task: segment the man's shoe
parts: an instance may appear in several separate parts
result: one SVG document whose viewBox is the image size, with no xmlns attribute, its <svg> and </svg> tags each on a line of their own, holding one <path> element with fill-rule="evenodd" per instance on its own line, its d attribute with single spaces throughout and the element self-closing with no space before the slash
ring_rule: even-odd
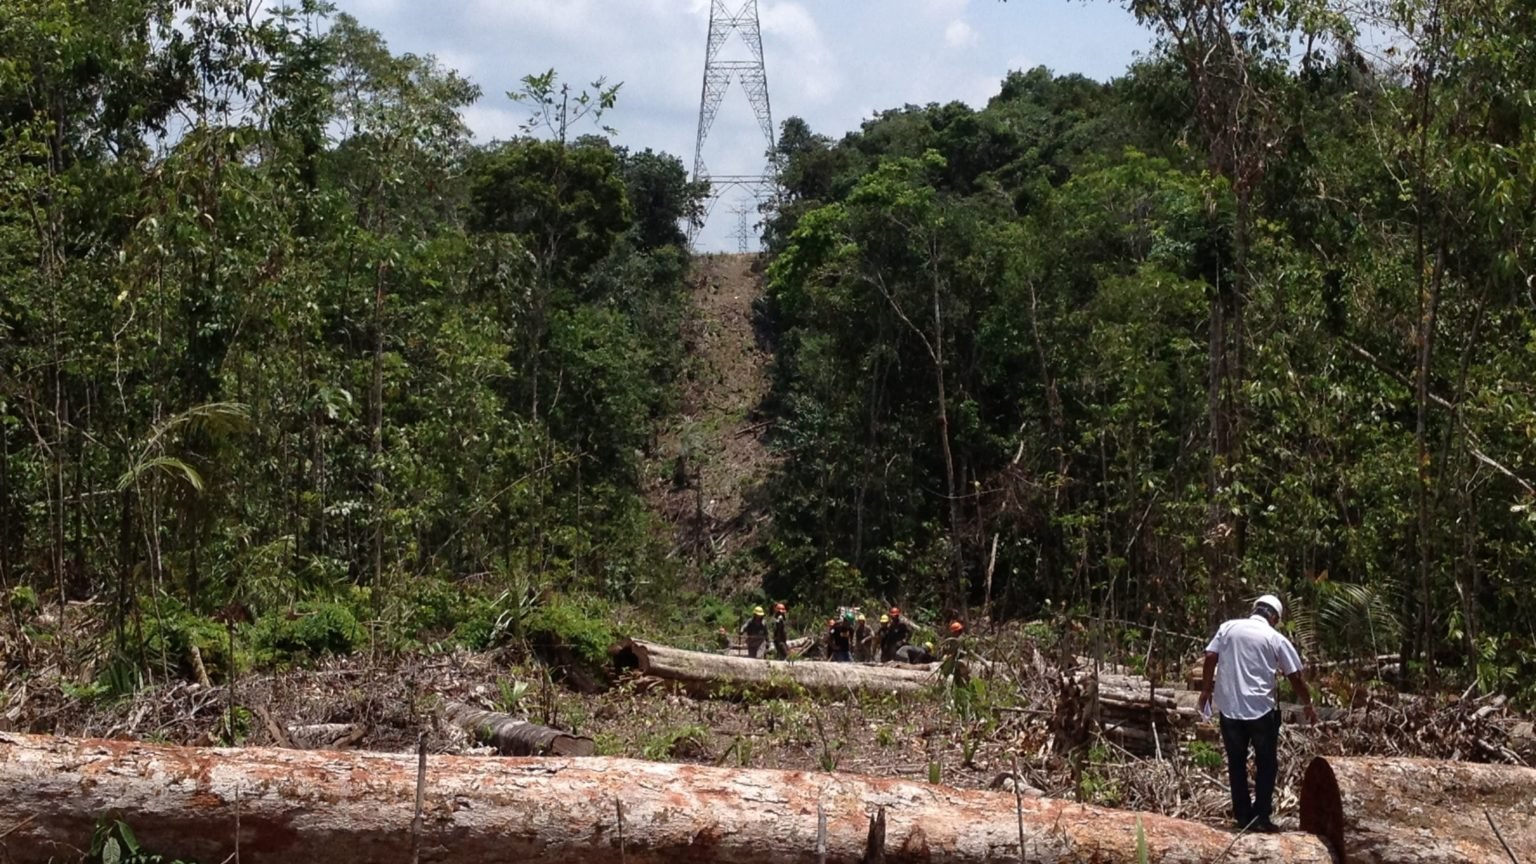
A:
<svg viewBox="0 0 1536 864">
<path fill-rule="evenodd" d="M 1282 829 L 1266 818 L 1253 821 L 1249 828 L 1250 833 L 1275 834 L 1282 833 Z"/>
</svg>

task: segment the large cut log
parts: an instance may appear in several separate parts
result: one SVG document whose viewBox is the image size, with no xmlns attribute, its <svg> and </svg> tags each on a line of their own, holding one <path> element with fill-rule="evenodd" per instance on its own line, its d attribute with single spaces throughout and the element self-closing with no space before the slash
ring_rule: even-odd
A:
<svg viewBox="0 0 1536 864">
<path fill-rule="evenodd" d="M 1243 837 L 1191 822 L 1036 798 L 1023 799 L 1017 816 L 1013 795 L 851 775 L 730 769 L 612 759 L 482 759 L 442 756 L 428 762 L 420 845 L 422 862 L 560 864 L 735 864 L 810 864 L 818 859 L 818 822 L 825 823 L 825 861 L 848 864 L 865 858 L 870 816 L 885 808 L 883 860 L 891 864 L 973 864 L 1016 860 L 1034 864 L 1133 864 L 1140 823 L 1152 864 L 1204 864 L 1221 858 L 1224 864 L 1321 864 L 1332 860 L 1323 840 L 1306 834 Z M 0 824 L 8 862 L 74 860 L 104 813 L 127 821 L 146 850 L 213 863 L 233 858 L 238 823 L 240 860 L 249 864 L 330 864 L 334 862 L 400 862 L 411 843 L 417 768 L 414 755 L 257 749 L 193 749 L 104 740 L 79 740 L 0 734 Z"/>
<path fill-rule="evenodd" d="M 1304 775 L 1300 804 L 1302 829 L 1329 839 L 1345 864 L 1511 864 L 1507 849 L 1518 851 L 1526 862 L 1536 860 L 1536 769 L 1511 766 L 1393 758 L 1316 758 L 1309 763 Z"/>
<path fill-rule="evenodd" d="M 873 665 L 825 662 L 785 662 L 735 657 L 683 650 L 637 640 L 626 640 L 610 648 L 610 654 L 618 668 L 635 668 L 647 675 L 678 682 L 693 692 L 708 693 L 724 688 L 755 688 L 767 692 L 790 694 L 798 689 L 818 693 L 843 693 L 857 691 L 919 693 L 940 683 L 937 674 L 931 671 L 896 665 Z"/>
<path fill-rule="evenodd" d="M 448 702 L 443 709 L 443 718 L 469 733 L 477 743 L 495 747 L 502 756 L 591 756 L 596 753 L 593 739 L 525 721 L 504 713 L 482 710 L 459 702 Z"/>
</svg>

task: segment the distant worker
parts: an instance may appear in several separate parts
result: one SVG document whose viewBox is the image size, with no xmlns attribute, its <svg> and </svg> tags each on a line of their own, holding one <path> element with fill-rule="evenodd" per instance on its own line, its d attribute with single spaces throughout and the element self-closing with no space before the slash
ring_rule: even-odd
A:
<svg viewBox="0 0 1536 864">
<path fill-rule="evenodd" d="M 871 660 L 874 653 L 873 633 L 867 622 L 867 617 L 861 612 L 856 615 L 854 635 L 857 659 L 862 662 Z"/>
<path fill-rule="evenodd" d="M 912 634 L 911 626 L 902 615 L 900 608 L 892 606 L 888 612 L 889 621 L 881 642 L 881 662 L 890 662 L 896 658 L 896 653 L 900 648 L 908 643 Z"/>
<path fill-rule="evenodd" d="M 1301 660 L 1292 643 L 1275 629 L 1284 611 L 1280 600 L 1272 594 L 1258 598 L 1249 617 L 1225 621 L 1206 648 L 1203 670 L 1204 680 L 1197 707 L 1206 714 L 1213 703 L 1220 716 L 1220 726 L 1228 764 L 1233 815 L 1239 829 L 1271 834 L 1279 830 L 1271 821 L 1273 793 L 1278 771 L 1277 749 L 1281 720 L 1276 697 L 1276 671 L 1287 677 L 1303 707 L 1309 724 L 1318 722 L 1308 686 L 1303 677 Z M 1249 794 L 1247 764 L 1250 746 L 1257 766 L 1252 798 Z"/>
<path fill-rule="evenodd" d="M 965 633 L 965 626 L 959 619 L 952 619 L 946 629 L 947 634 L 941 643 L 939 653 L 942 664 L 940 671 L 941 676 L 952 679 L 956 685 L 962 686 L 969 682 L 968 664 L 965 662 L 962 639 Z"/>
<path fill-rule="evenodd" d="M 764 656 L 764 648 L 768 635 L 768 629 L 765 619 L 765 611 L 761 605 L 753 608 L 752 618 L 743 625 L 740 632 L 745 635 L 747 656 L 751 658 L 759 658 Z"/>
<path fill-rule="evenodd" d="M 774 604 L 774 617 L 772 629 L 772 637 L 775 651 L 779 660 L 788 660 L 787 629 L 787 611 L 784 602 Z"/>
<path fill-rule="evenodd" d="M 854 632 L 855 614 L 851 611 L 845 611 L 840 619 L 834 619 L 831 625 L 828 638 L 830 659 L 835 662 L 851 662 Z"/>
<path fill-rule="evenodd" d="M 896 660 L 913 664 L 929 664 L 937 661 L 937 657 L 934 653 L 934 643 L 926 642 L 921 646 L 907 644 L 896 651 Z"/>
</svg>

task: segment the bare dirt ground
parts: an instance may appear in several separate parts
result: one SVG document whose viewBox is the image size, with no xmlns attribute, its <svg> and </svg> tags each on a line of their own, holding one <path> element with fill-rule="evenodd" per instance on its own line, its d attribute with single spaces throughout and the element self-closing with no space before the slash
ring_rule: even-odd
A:
<svg viewBox="0 0 1536 864">
<path fill-rule="evenodd" d="M 749 548 L 767 516 L 753 504 L 753 493 L 771 469 L 775 459 L 764 441 L 769 426 L 757 412 L 769 389 L 769 368 L 773 357 L 755 327 L 754 303 L 764 294 L 758 256 L 746 254 L 708 254 L 697 257 L 691 279 L 696 316 L 684 335 L 691 361 L 681 395 L 679 417 L 659 434 L 649 474 L 648 499 L 670 528 L 673 555 L 688 561 L 701 590 L 751 588 L 760 577 L 747 557 L 737 554 Z M 729 586 L 716 585 L 722 567 L 729 570 Z"/>
</svg>

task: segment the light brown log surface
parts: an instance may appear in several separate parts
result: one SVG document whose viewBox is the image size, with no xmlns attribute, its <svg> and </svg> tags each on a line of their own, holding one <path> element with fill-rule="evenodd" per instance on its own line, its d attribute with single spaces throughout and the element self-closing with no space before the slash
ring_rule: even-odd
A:
<svg viewBox="0 0 1536 864">
<path fill-rule="evenodd" d="M 827 862 L 855 862 L 863 857 L 870 813 L 885 807 L 888 864 L 970 864 L 1021 860 L 1014 796 L 853 775 L 729 769 L 600 758 L 491 760 L 443 756 L 429 760 L 421 858 L 423 862 L 561 864 L 724 864 L 808 864 L 816 860 L 818 804 L 827 816 Z M 335 862 L 398 862 L 405 859 L 414 807 L 415 756 L 272 749 L 192 749 L 124 742 L 0 734 L 0 826 L 9 862 L 73 860 L 102 814 L 113 813 L 130 823 L 146 849 L 203 861 L 223 861 L 234 852 L 236 802 L 239 798 L 241 860 L 247 864 L 331 864 Z M 1234 835 L 1196 823 L 1029 797 L 1022 802 L 1026 864 L 1130 864 L 1136 860 L 1136 824 L 1141 821 L 1153 864 L 1207 864 L 1228 847 Z M 1222 860 L 1234 864 L 1320 864 L 1333 860 L 1320 838 L 1299 834 L 1240 837 Z M 617 805 L 623 804 L 623 851 L 617 830 Z"/>
<path fill-rule="evenodd" d="M 1511 864 L 1490 824 L 1490 817 L 1511 849 L 1524 856 L 1521 861 L 1536 860 L 1536 768 L 1417 759 L 1316 757 L 1306 768 L 1300 802 L 1302 828 L 1330 838 L 1348 864 Z"/>
<path fill-rule="evenodd" d="M 771 691 L 792 691 L 798 688 L 817 693 L 844 693 L 850 690 L 876 692 L 920 693 L 939 684 L 939 678 L 933 671 L 896 665 L 873 665 L 812 661 L 784 662 L 689 651 L 637 640 L 626 640 L 609 650 L 620 668 L 636 668 L 647 675 L 683 683 L 692 689 L 708 691 L 722 686 L 762 688 Z"/>
</svg>

